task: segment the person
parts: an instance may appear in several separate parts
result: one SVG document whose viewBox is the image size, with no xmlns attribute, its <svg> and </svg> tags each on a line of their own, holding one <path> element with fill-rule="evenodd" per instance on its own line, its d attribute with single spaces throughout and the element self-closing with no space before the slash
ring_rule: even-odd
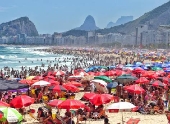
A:
<svg viewBox="0 0 170 124">
<path fill-rule="evenodd" d="M 37 121 L 38 120 L 41 122 L 43 122 L 45 118 L 45 115 L 42 108 L 40 106 L 38 109 Z"/>
<path fill-rule="evenodd" d="M 107 114 L 104 119 L 104 124 L 110 124 L 109 121 Z"/>
<path fill-rule="evenodd" d="M 90 84 L 91 88 L 91 92 L 95 92 L 96 87 L 95 87 L 94 83 L 92 83 Z"/>
<path fill-rule="evenodd" d="M 54 124 L 52 117 L 52 112 L 50 111 L 48 111 L 48 114 L 46 119 L 44 119 L 45 124 Z"/>
</svg>

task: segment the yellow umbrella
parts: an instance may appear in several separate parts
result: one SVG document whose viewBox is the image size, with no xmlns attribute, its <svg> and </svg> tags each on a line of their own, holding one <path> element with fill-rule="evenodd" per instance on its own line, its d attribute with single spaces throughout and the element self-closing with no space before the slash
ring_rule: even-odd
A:
<svg viewBox="0 0 170 124">
<path fill-rule="evenodd" d="M 29 80 L 32 80 L 35 76 L 29 76 L 25 79 Z"/>
</svg>

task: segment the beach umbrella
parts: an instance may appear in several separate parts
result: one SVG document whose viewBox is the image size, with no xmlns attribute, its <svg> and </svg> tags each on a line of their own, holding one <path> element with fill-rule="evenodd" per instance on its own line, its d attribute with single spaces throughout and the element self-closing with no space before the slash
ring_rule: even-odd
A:
<svg viewBox="0 0 170 124">
<path fill-rule="evenodd" d="M 51 90 L 53 90 L 55 92 L 61 92 L 62 91 L 66 92 L 68 90 L 61 85 L 54 85 L 56 86 L 52 86 L 48 89 Z"/>
<path fill-rule="evenodd" d="M 7 119 L 8 123 L 11 123 L 18 122 L 22 121 L 23 117 L 22 116 L 16 109 L 7 107 L 0 107 L 0 111 L 4 112 L 3 113 L 3 116 L 1 120 L 0 118 L 0 120 L 5 122 Z"/>
<path fill-rule="evenodd" d="M 10 107 L 10 105 L 8 103 L 1 101 L 0 102 L 0 107 Z"/>
<path fill-rule="evenodd" d="M 102 80 L 106 82 L 112 82 L 112 79 L 108 78 L 110 77 L 104 76 L 97 76 L 93 78 L 96 79 Z"/>
<path fill-rule="evenodd" d="M 144 77 L 148 77 L 155 74 L 155 71 L 145 71 L 141 73 L 141 76 Z"/>
<path fill-rule="evenodd" d="M 129 74 L 125 74 L 123 75 L 122 75 L 116 78 L 116 80 L 120 82 L 121 83 L 126 83 L 131 81 L 135 81 L 137 78 Z"/>
<path fill-rule="evenodd" d="M 12 107 L 19 108 L 25 107 L 29 106 L 34 103 L 34 98 L 32 98 L 26 95 L 20 95 L 18 96 L 17 96 L 13 99 L 11 100 L 10 104 Z"/>
<path fill-rule="evenodd" d="M 100 84 L 106 86 L 107 86 L 107 83 L 105 81 L 97 79 L 92 80 L 90 81 L 96 84 Z"/>
<path fill-rule="evenodd" d="M 141 84 L 149 83 L 149 80 L 144 77 L 141 77 L 135 81 L 136 83 Z"/>
<path fill-rule="evenodd" d="M 121 70 L 115 70 L 116 74 L 114 75 L 118 76 L 122 76 L 120 75 L 126 74 L 126 72 Z"/>
<path fill-rule="evenodd" d="M 40 81 L 36 82 L 32 85 L 35 86 L 46 86 L 50 84 L 49 82 L 45 81 Z"/>
<path fill-rule="evenodd" d="M 19 81 L 19 83 L 31 85 L 38 81 L 39 80 L 33 80 L 23 79 Z"/>
<path fill-rule="evenodd" d="M 59 109 L 77 109 L 84 108 L 85 105 L 83 105 L 85 104 L 78 100 L 68 99 L 64 101 L 60 104 L 58 106 Z"/>
<path fill-rule="evenodd" d="M 70 84 L 76 86 L 77 87 L 81 87 L 83 85 L 80 83 L 75 81 L 71 81 L 65 84 Z"/>
<path fill-rule="evenodd" d="M 137 84 L 133 84 L 135 85 L 131 85 L 127 87 L 126 86 L 126 90 L 129 92 L 137 94 L 141 94 L 145 92 L 146 91 Z"/>
<path fill-rule="evenodd" d="M 105 109 L 109 110 L 129 110 L 136 107 L 136 106 L 131 103 L 127 102 L 117 102 L 119 103 L 114 103 L 110 105 Z M 123 117 L 123 111 L 122 114 L 122 124 L 124 124 Z"/>
<path fill-rule="evenodd" d="M 97 95 L 95 93 L 91 92 L 90 93 L 86 93 L 83 95 L 83 99 L 84 97 L 87 101 L 88 100 L 95 95 Z"/>
<path fill-rule="evenodd" d="M 9 87 L 4 84 L 5 83 L 0 83 L 0 91 L 5 91 L 9 90 Z"/>
<path fill-rule="evenodd" d="M 85 76 L 88 76 L 89 74 L 83 71 L 80 72 L 75 75 Z"/>
<path fill-rule="evenodd" d="M 158 67 L 152 67 L 152 70 L 155 71 L 162 70 L 162 68 Z"/>
<path fill-rule="evenodd" d="M 89 75 L 94 76 L 96 74 L 93 72 L 88 72 Z"/>
<path fill-rule="evenodd" d="M 113 99 L 113 95 L 107 94 L 97 94 L 93 95 L 92 98 L 91 96 L 89 100 L 93 105 L 97 105 L 97 106 L 111 102 Z"/>
<path fill-rule="evenodd" d="M 165 86 L 162 82 L 158 80 L 153 80 L 155 81 L 151 81 L 150 84 L 153 86 L 158 87 L 159 86 L 164 87 Z"/>
<path fill-rule="evenodd" d="M 54 99 L 52 100 L 50 100 L 47 104 L 52 107 L 56 107 L 63 102 L 62 100 Z"/>
<path fill-rule="evenodd" d="M 105 72 L 105 75 L 108 76 L 115 76 L 116 72 L 112 70 L 113 71 L 109 71 Z"/>
<path fill-rule="evenodd" d="M 36 77 L 32 78 L 32 80 L 43 80 L 45 78 L 41 76 L 34 76 Z"/>
<path fill-rule="evenodd" d="M 117 102 L 119 103 L 114 103 L 110 105 L 106 108 L 107 110 L 112 109 L 117 109 L 119 110 L 130 109 L 137 107 L 131 103 L 127 102 Z"/>
<path fill-rule="evenodd" d="M 104 76 L 106 74 L 103 72 L 97 72 L 96 71 L 95 76 Z"/>
<path fill-rule="evenodd" d="M 49 81 L 45 80 L 50 83 L 51 86 L 59 85 L 60 83 L 57 81 L 55 81 L 51 79 L 52 80 L 47 80 Z"/>
<path fill-rule="evenodd" d="M 107 88 L 110 89 L 114 88 L 118 86 L 118 83 L 116 82 L 112 82 L 107 84 Z"/>
<path fill-rule="evenodd" d="M 65 75 L 65 72 L 60 70 L 56 72 L 55 73 L 56 76 Z"/>
<path fill-rule="evenodd" d="M 29 80 L 32 80 L 35 76 L 29 76 L 25 79 Z"/>
<path fill-rule="evenodd" d="M 55 80 L 56 78 L 56 77 L 49 75 L 45 76 L 44 78 Z"/>
<path fill-rule="evenodd" d="M 166 77 L 160 77 L 156 78 L 167 84 L 170 82 L 170 78 Z"/>
<path fill-rule="evenodd" d="M 79 92 L 80 90 L 75 86 L 71 84 L 63 84 L 63 87 L 69 91 L 72 92 Z"/>
<path fill-rule="evenodd" d="M 133 73 L 140 73 L 145 72 L 143 71 L 145 70 L 140 67 L 136 67 L 133 71 Z"/>
</svg>

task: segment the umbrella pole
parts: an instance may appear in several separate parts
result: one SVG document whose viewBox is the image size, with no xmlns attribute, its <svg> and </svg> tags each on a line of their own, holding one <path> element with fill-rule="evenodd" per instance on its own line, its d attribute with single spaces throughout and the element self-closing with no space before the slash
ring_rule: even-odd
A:
<svg viewBox="0 0 170 124">
<path fill-rule="evenodd" d="M 124 124 L 123 115 L 123 111 L 122 114 L 122 124 Z"/>
</svg>

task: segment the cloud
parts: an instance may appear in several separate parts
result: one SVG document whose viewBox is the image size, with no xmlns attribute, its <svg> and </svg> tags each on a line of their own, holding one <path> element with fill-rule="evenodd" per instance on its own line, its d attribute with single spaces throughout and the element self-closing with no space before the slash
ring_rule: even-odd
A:
<svg viewBox="0 0 170 124">
<path fill-rule="evenodd" d="M 10 9 L 16 8 L 18 6 L 14 5 L 10 5 L 12 6 L 5 6 L 7 7 L 3 6 L 0 6 L 0 12 L 4 12 Z"/>
</svg>

